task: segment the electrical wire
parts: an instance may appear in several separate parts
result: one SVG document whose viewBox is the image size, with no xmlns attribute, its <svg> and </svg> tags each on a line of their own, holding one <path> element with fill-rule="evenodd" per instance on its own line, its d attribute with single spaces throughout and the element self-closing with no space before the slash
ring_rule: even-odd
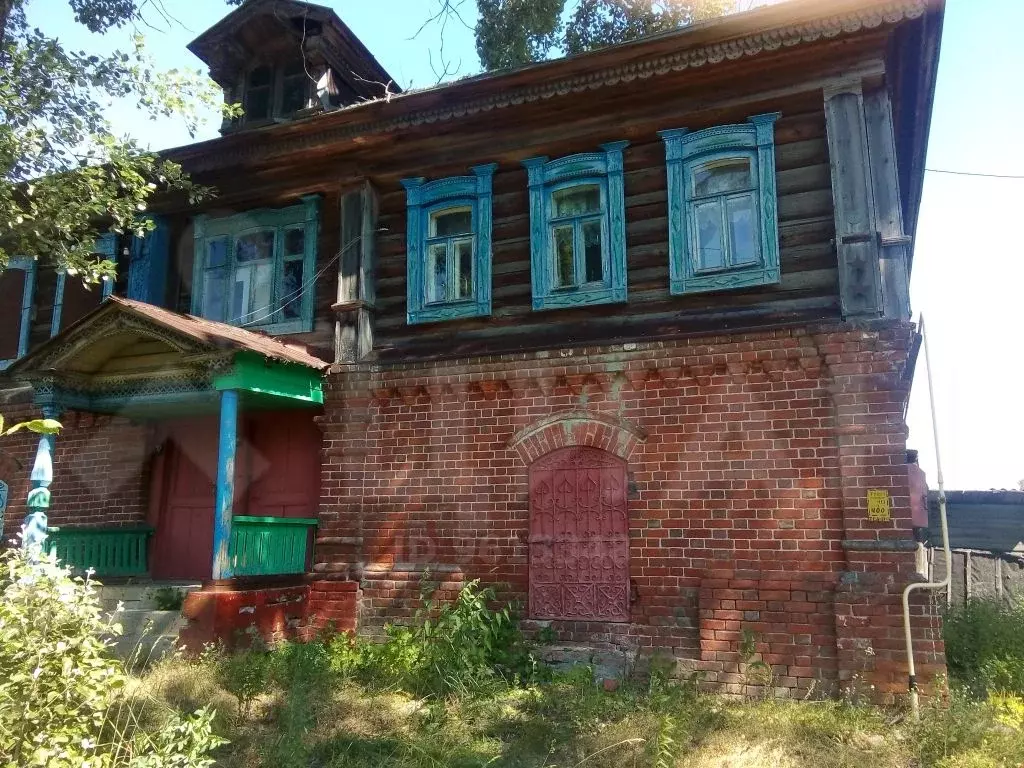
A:
<svg viewBox="0 0 1024 768">
<path fill-rule="evenodd" d="M 359 235 L 332 256 L 330 260 L 308 280 L 290 293 L 276 299 L 266 306 L 252 310 L 239 317 L 248 317 L 269 310 L 265 315 L 237 325 L 240 327 L 246 327 L 262 323 L 274 315 L 286 305 L 301 298 L 310 288 L 315 286 L 317 281 L 351 248 L 362 242 L 364 235 Z M 387 230 L 379 229 L 374 231 L 374 235 Z"/>
<path fill-rule="evenodd" d="M 951 175 L 988 178 L 1024 180 L 1024 175 L 1004 174 L 998 174 L 950 170 L 942 169 L 926 168 L 925 171 L 927 172 Z"/>
</svg>

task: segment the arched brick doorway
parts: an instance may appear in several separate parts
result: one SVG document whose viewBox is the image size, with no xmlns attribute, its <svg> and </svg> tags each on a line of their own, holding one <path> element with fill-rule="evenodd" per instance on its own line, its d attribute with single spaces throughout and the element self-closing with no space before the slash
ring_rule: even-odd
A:
<svg viewBox="0 0 1024 768">
<path fill-rule="evenodd" d="M 607 451 L 585 446 L 574 446 L 553 451 L 535 461 L 530 468 L 530 568 L 529 605 L 531 618 L 603 621 L 629 621 L 629 541 L 626 462 Z"/>
</svg>

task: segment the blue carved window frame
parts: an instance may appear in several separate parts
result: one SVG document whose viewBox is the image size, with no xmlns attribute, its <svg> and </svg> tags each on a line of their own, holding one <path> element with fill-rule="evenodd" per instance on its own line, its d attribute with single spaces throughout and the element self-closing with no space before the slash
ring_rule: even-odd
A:
<svg viewBox="0 0 1024 768">
<path fill-rule="evenodd" d="M 556 309 L 627 301 L 627 288 L 624 181 L 623 176 L 623 151 L 629 144 L 628 140 L 601 144 L 601 152 L 576 154 L 552 160 L 544 156 L 526 159 L 522 163 L 528 173 L 530 204 L 531 238 L 531 273 L 534 310 Z M 602 281 L 581 282 L 571 287 L 557 287 L 554 236 L 555 219 L 552 201 L 555 192 L 576 186 L 597 185 L 601 190 L 602 238 Z M 585 275 L 580 263 L 583 257 L 578 235 L 574 233 L 574 275 Z"/>
<path fill-rule="evenodd" d="M 67 272 L 62 270 L 57 273 L 57 281 L 54 296 L 54 304 L 51 322 L 50 334 L 51 338 L 60 332 L 64 299 L 65 286 L 67 278 Z M 117 263 L 117 234 L 112 232 L 101 235 L 96 241 L 93 249 L 93 253 L 100 255 L 104 258 Z M 114 281 L 108 278 L 101 281 L 102 299 L 106 299 L 113 293 Z"/>
<path fill-rule="evenodd" d="M 319 226 L 318 213 L 319 195 L 305 195 L 298 204 L 278 209 L 257 209 L 225 217 L 196 216 L 194 223 L 194 254 L 191 311 L 194 315 L 276 335 L 312 332 L 314 321 L 315 293 L 315 275 Z M 257 307 L 234 319 L 229 317 L 238 268 L 235 262 L 235 247 L 239 238 L 262 232 L 273 233 L 273 270 L 269 304 L 265 307 Z M 219 316 L 210 317 L 211 309 L 205 306 L 205 288 L 207 275 L 224 281 L 227 288 Z M 291 262 L 302 262 L 302 279 L 298 288 L 285 292 L 285 266 Z M 304 239 L 302 253 L 286 254 L 285 235 L 290 230 L 302 230 Z M 208 266 L 209 246 L 216 241 L 224 243 L 224 264 Z M 284 318 L 284 308 L 298 301 L 297 318 Z"/>
<path fill-rule="evenodd" d="M 472 167 L 473 176 L 448 177 L 428 182 L 422 177 L 401 179 L 407 198 L 407 321 L 409 325 L 491 315 L 492 306 L 492 196 L 493 176 L 498 164 L 485 164 Z M 471 235 L 473 242 L 472 273 L 472 291 L 469 297 L 432 302 L 428 300 L 428 246 L 431 240 L 439 242 L 442 238 L 432 238 L 429 231 L 431 216 L 437 212 L 457 208 L 469 208 L 471 215 Z M 449 243 L 449 260 L 453 259 Z"/>
<path fill-rule="evenodd" d="M 781 113 L 767 113 L 750 117 L 746 124 L 718 126 L 695 132 L 683 128 L 658 132 L 665 144 L 668 188 L 669 224 L 670 288 L 675 295 L 727 290 L 778 283 L 780 279 L 778 215 L 775 166 L 774 125 Z M 754 199 L 757 254 L 754 260 L 738 264 L 727 264 L 731 250 L 727 242 L 722 265 L 707 269 L 700 263 L 693 220 L 695 204 L 712 198 L 696 198 L 690 181 L 694 171 L 708 164 L 743 158 L 750 162 L 753 184 L 743 195 L 752 194 Z M 724 200 L 727 194 L 715 195 Z"/>
<path fill-rule="evenodd" d="M 30 257 L 19 256 L 10 258 L 5 271 L 16 270 L 21 270 L 25 271 L 24 285 L 20 313 L 20 320 L 18 349 L 16 358 L 0 360 L 0 370 L 4 370 L 26 354 L 28 350 L 30 331 L 32 307 L 37 266 L 37 261 Z"/>
</svg>

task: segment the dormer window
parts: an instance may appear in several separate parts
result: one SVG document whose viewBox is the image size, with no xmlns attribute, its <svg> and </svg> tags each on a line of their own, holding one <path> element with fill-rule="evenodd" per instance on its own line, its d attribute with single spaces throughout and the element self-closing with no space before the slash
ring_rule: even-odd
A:
<svg viewBox="0 0 1024 768">
<path fill-rule="evenodd" d="M 240 122 L 249 125 L 258 124 L 275 119 L 292 117 L 298 112 L 311 106 L 311 100 L 314 83 L 302 59 L 280 67 L 273 67 L 269 65 L 259 65 L 250 70 L 246 75 L 240 97 L 244 112 Z"/>
<path fill-rule="evenodd" d="M 250 122 L 270 118 L 273 93 L 274 71 L 270 66 L 259 66 L 249 72 L 246 80 L 243 101 L 245 112 L 245 121 Z"/>
</svg>

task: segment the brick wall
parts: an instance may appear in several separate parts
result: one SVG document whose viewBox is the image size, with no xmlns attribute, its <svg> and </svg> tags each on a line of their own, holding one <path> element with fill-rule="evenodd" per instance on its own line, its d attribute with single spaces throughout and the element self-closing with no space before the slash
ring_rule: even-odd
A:
<svg viewBox="0 0 1024 768">
<path fill-rule="evenodd" d="M 56 439 L 53 459 L 54 481 L 51 487 L 52 497 L 48 518 L 50 525 L 101 526 L 134 524 L 145 520 L 149 480 L 148 427 L 119 417 L 70 411 L 59 416 L 64 428 Z M 0 479 L 8 483 L 11 491 L 3 529 L 4 537 L 12 537 L 19 531 L 25 512 L 25 499 L 31 486 L 30 477 L 39 437 L 24 431 L 3 439 L 0 451 Z M 38 409 L 27 403 L 14 403 L 0 406 L 0 411 L 8 425 L 42 416 Z"/>
<path fill-rule="evenodd" d="M 903 550 L 911 535 L 903 408 L 908 391 L 907 363 L 916 339 L 909 323 L 862 326 L 831 325 L 653 343 L 567 349 L 415 364 L 340 367 L 329 376 L 323 425 L 327 460 L 315 570 L 322 578 L 360 581 L 360 631 L 376 634 L 384 622 L 408 616 L 417 601 L 419 574 L 427 570 L 453 588 L 471 577 L 502 585 L 506 596 L 526 602 L 528 587 L 529 463 L 563 445 L 594 445 L 628 460 L 629 480 L 631 618 L 628 623 L 551 622 L 560 640 L 605 643 L 627 649 L 674 654 L 690 670 L 709 653 L 736 653 L 741 631 L 712 604 L 716 588 L 705 583 L 716 570 L 742 574 L 744 601 L 763 618 L 745 619 L 774 663 L 779 687 L 805 691 L 811 680 L 844 681 L 865 664 L 846 655 L 877 653 L 848 622 L 837 635 L 836 615 L 857 610 L 861 597 L 880 595 L 879 611 L 898 623 L 898 610 L 890 599 L 912 575 L 913 557 Z M 892 501 L 891 521 L 867 521 L 866 490 L 887 489 Z M 886 663 L 898 661 L 894 657 L 867 670 L 895 683 Z M 930 663 L 941 664 L 941 646 L 931 637 Z M 847 585 L 842 607 L 836 605 L 838 585 Z M 773 576 L 785 572 L 785 587 Z"/>
</svg>

